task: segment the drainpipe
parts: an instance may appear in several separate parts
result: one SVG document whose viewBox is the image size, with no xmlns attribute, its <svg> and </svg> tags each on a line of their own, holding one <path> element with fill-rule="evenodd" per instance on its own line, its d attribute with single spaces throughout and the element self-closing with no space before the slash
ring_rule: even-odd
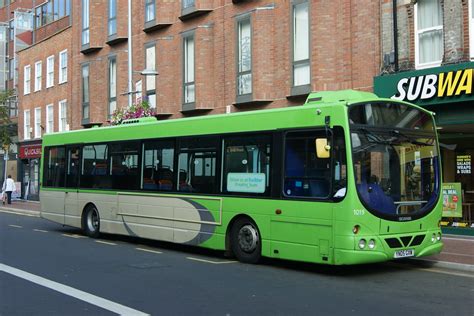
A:
<svg viewBox="0 0 474 316">
<path fill-rule="evenodd" d="M 393 11 L 392 9 L 393 17 L 393 37 L 394 43 L 394 68 L 395 72 L 398 72 L 399 70 L 398 49 L 398 34 L 397 15 L 397 0 L 393 0 Z"/>
</svg>

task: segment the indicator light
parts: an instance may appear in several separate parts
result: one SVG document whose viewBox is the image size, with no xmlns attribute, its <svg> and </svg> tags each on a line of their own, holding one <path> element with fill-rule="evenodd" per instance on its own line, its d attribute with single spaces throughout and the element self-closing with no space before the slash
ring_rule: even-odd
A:
<svg viewBox="0 0 474 316">
<path fill-rule="evenodd" d="M 352 230 L 354 234 L 358 234 L 359 230 L 360 230 L 360 226 L 359 225 L 355 225 L 353 228 L 353 230 Z"/>
</svg>

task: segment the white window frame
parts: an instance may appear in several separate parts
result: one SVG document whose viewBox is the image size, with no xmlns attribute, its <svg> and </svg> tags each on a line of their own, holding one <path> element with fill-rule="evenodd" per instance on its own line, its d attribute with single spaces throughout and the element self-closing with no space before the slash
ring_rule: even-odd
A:
<svg viewBox="0 0 474 316">
<path fill-rule="evenodd" d="M 46 133 L 53 133 L 54 131 L 54 108 L 53 104 L 50 104 L 46 106 Z"/>
<path fill-rule="evenodd" d="M 150 75 L 145 77 L 145 83 L 146 93 L 150 107 L 152 108 L 156 108 L 156 76 Z M 154 43 L 145 46 L 145 69 L 150 70 L 156 70 L 156 44 Z"/>
<path fill-rule="evenodd" d="M 40 91 L 42 87 L 42 61 L 37 61 L 39 62 L 35 62 L 35 76 L 34 91 Z"/>
<path fill-rule="evenodd" d="M 58 102 L 58 130 L 59 132 L 66 131 L 68 130 L 67 115 L 67 109 L 68 111 L 67 104 L 67 99 L 65 99 Z M 63 114 L 63 107 L 64 109 L 64 117 Z"/>
<path fill-rule="evenodd" d="M 54 55 L 52 55 L 47 58 L 46 84 L 46 88 L 49 88 L 54 86 Z"/>
<path fill-rule="evenodd" d="M 116 111 L 117 105 L 117 69 L 118 65 L 116 56 L 112 56 L 109 58 L 108 69 L 108 104 L 109 104 L 108 109 L 108 115 L 110 116 Z"/>
<path fill-rule="evenodd" d="M 470 49 L 469 47 L 470 54 L 470 58 L 471 60 L 474 59 L 474 0 L 470 0 L 469 3 L 469 18 L 468 16 L 469 24 L 469 39 L 470 39 L 469 43 Z"/>
<path fill-rule="evenodd" d="M 442 60 L 426 63 L 420 63 L 419 60 L 420 56 L 419 51 L 419 41 L 418 39 L 420 34 L 427 32 L 438 30 L 444 31 L 443 24 L 439 26 L 422 29 L 418 29 L 418 2 L 414 6 L 414 16 L 415 38 L 415 68 L 418 69 L 437 67 L 441 66 Z M 443 56 L 444 52 L 444 44 L 441 50 L 443 50 L 441 56 Z M 442 35 L 444 39 L 444 32 Z M 443 43 L 443 39 L 441 42 Z"/>
<path fill-rule="evenodd" d="M 253 27 L 251 18 L 248 14 L 247 16 L 242 17 L 237 20 L 237 47 L 236 45 L 237 53 L 237 68 L 236 81 L 237 85 L 236 90 L 237 97 L 241 96 L 250 95 L 253 93 L 253 66 L 252 61 L 254 57 L 252 53 L 253 39 Z M 244 27 L 248 27 L 248 36 L 244 38 Z M 249 87 L 245 86 L 245 81 L 248 80 L 243 78 L 249 78 L 250 83 Z M 249 42 L 245 42 L 246 39 Z"/>
<path fill-rule="evenodd" d="M 303 86 L 311 84 L 311 73 L 310 50 L 310 1 L 301 1 L 292 3 L 292 69 L 292 86 L 295 87 Z M 297 15 L 297 11 L 305 5 L 307 10 L 306 21 L 307 25 L 304 25 L 304 19 L 299 19 L 302 15 Z M 305 78 L 298 74 L 298 69 L 303 70 L 307 69 L 307 77 Z M 300 27 L 304 26 L 304 28 Z"/>
<path fill-rule="evenodd" d="M 24 86 L 23 90 L 25 96 L 26 95 L 30 94 L 31 90 L 31 65 L 26 65 L 25 67 L 24 65 L 24 70 L 23 74 L 24 78 Z"/>
<path fill-rule="evenodd" d="M 89 0 L 83 0 L 82 3 L 82 8 L 81 12 L 82 20 L 82 30 L 81 41 L 82 45 L 86 45 L 90 44 L 90 20 L 89 22 L 90 16 L 90 5 Z"/>
<path fill-rule="evenodd" d="M 34 138 L 41 138 L 41 107 L 37 107 L 35 108 L 34 119 Z"/>
<path fill-rule="evenodd" d="M 31 127 L 31 111 L 29 110 L 24 110 L 24 138 L 25 140 L 29 140 L 31 137 L 30 131 Z"/>
<path fill-rule="evenodd" d="M 196 93 L 195 70 L 195 33 L 188 35 L 183 38 L 183 63 L 184 68 L 183 75 L 184 75 L 183 82 L 183 104 L 194 103 L 196 102 Z"/>
<path fill-rule="evenodd" d="M 59 82 L 57 83 L 61 84 L 67 82 L 68 64 L 68 60 L 67 49 L 63 50 L 64 51 L 59 52 Z"/>
</svg>

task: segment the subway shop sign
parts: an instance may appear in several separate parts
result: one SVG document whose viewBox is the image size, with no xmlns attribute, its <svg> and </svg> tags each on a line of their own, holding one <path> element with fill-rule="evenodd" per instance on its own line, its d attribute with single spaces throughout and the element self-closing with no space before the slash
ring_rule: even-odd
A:
<svg viewBox="0 0 474 316">
<path fill-rule="evenodd" d="M 374 79 L 374 91 L 378 96 L 415 103 L 419 105 L 426 105 L 474 100 L 473 78 L 474 74 L 474 62 L 460 64 L 428 69 L 411 72 L 403 72 L 391 75 L 379 76 Z"/>
</svg>

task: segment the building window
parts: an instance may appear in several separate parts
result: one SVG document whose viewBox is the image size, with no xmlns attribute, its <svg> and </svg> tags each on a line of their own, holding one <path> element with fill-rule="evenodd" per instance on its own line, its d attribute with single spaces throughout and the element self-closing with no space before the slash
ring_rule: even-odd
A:
<svg viewBox="0 0 474 316">
<path fill-rule="evenodd" d="M 46 133 L 53 133 L 54 131 L 54 111 L 53 104 L 49 104 L 51 105 L 47 105 L 46 110 Z"/>
<path fill-rule="evenodd" d="M 35 63 L 35 76 L 34 91 L 40 91 L 42 87 L 41 85 L 42 81 L 42 62 L 40 61 Z"/>
<path fill-rule="evenodd" d="M 183 82 L 184 84 L 183 88 L 184 92 L 184 104 L 195 102 L 195 94 L 194 61 L 194 34 L 184 37 L 183 42 L 183 47 L 184 55 L 183 53 L 184 74 L 184 78 Z"/>
<path fill-rule="evenodd" d="M 83 120 L 88 120 L 89 118 L 89 102 L 90 98 L 89 89 L 89 64 L 86 64 L 82 66 L 82 116 Z"/>
<path fill-rule="evenodd" d="M 12 20 L 9 20 L 9 40 L 14 40 L 14 38 L 15 26 L 13 18 Z"/>
<path fill-rule="evenodd" d="M 82 45 L 85 45 L 89 44 L 90 40 L 89 35 L 89 0 L 82 0 Z"/>
<path fill-rule="evenodd" d="M 60 1 L 54 0 L 57 2 L 59 2 L 58 7 L 58 18 L 61 18 L 65 16 L 69 15 L 68 9 L 69 7 L 69 0 L 58 0 Z"/>
<path fill-rule="evenodd" d="M 15 69 L 15 59 L 13 58 L 11 59 L 9 59 L 9 66 L 8 64 L 9 70 L 9 80 L 13 80 L 14 79 Z"/>
<path fill-rule="evenodd" d="M 61 1 L 57 0 L 54 0 L 53 11 L 53 19 L 56 20 L 59 18 L 59 5 Z M 53 0 L 49 0 L 51 1 Z"/>
<path fill-rule="evenodd" d="M 146 89 L 146 93 L 150 107 L 156 108 L 156 79 L 154 75 L 149 75 L 145 77 Z M 145 48 L 146 59 L 145 68 L 147 70 L 156 70 L 156 47 L 154 43 L 152 45 Z"/>
<path fill-rule="evenodd" d="M 54 86 L 54 56 L 49 56 L 47 59 L 47 71 L 46 84 L 46 88 L 48 88 Z"/>
<path fill-rule="evenodd" d="M 26 95 L 30 93 L 31 75 L 31 67 L 32 66 L 28 65 L 24 67 L 24 95 Z"/>
<path fill-rule="evenodd" d="M 145 3 L 145 22 L 149 22 L 155 20 L 155 0 L 146 0 Z"/>
<path fill-rule="evenodd" d="M 30 119 L 31 121 L 30 114 L 30 110 L 25 110 L 24 113 L 24 139 L 26 140 L 30 139 L 30 133 L 31 125 Z"/>
<path fill-rule="evenodd" d="M 42 10 L 41 6 L 35 8 L 35 28 L 38 28 L 42 26 Z"/>
<path fill-rule="evenodd" d="M 59 102 L 58 121 L 58 131 L 66 131 L 68 130 L 67 117 L 67 100 L 63 100 Z"/>
<path fill-rule="evenodd" d="M 251 49 L 252 51 L 251 38 L 251 22 L 249 17 L 239 20 L 237 23 L 238 41 L 237 50 L 237 63 L 238 61 L 237 67 L 238 71 L 237 76 L 237 94 L 238 96 L 252 93 L 252 56 Z"/>
<path fill-rule="evenodd" d="M 117 1 L 115 0 L 109 0 L 109 5 L 108 10 L 109 8 L 108 29 L 108 37 L 117 33 Z"/>
<path fill-rule="evenodd" d="M 420 0 L 415 5 L 415 32 L 416 36 L 415 43 L 415 49 L 416 67 L 418 68 L 435 67 L 441 65 L 443 54 L 443 22 L 441 5 L 439 0 Z"/>
<path fill-rule="evenodd" d="M 34 133 L 34 137 L 37 138 L 41 138 L 41 109 L 42 108 L 38 107 L 36 108 L 35 109 L 35 115 L 34 120 L 35 118 Z"/>
<path fill-rule="evenodd" d="M 117 82 L 117 64 L 116 57 L 114 56 L 109 58 L 109 87 L 108 91 L 109 97 L 109 110 L 108 108 L 109 117 L 116 110 L 116 106 L 117 98 L 116 94 Z"/>
<path fill-rule="evenodd" d="M 293 16 L 292 27 L 293 33 L 293 86 L 310 85 L 310 71 L 309 48 L 309 3 L 307 2 L 295 1 L 294 3 L 292 12 Z"/>
<path fill-rule="evenodd" d="M 59 53 L 59 84 L 67 82 L 67 72 L 68 64 L 67 66 L 68 61 L 67 54 L 67 50 L 64 50 Z"/>
<path fill-rule="evenodd" d="M 182 9 L 185 9 L 190 8 L 195 6 L 195 0 L 182 0 Z"/>
<path fill-rule="evenodd" d="M 49 0 L 40 5 L 34 9 L 35 14 L 34 19 L 34 24 L 35 28 L 39 28 L 46 24 L 50 23 L 57 20 L 70 15 L 70 0 Z"/>
</svg>

